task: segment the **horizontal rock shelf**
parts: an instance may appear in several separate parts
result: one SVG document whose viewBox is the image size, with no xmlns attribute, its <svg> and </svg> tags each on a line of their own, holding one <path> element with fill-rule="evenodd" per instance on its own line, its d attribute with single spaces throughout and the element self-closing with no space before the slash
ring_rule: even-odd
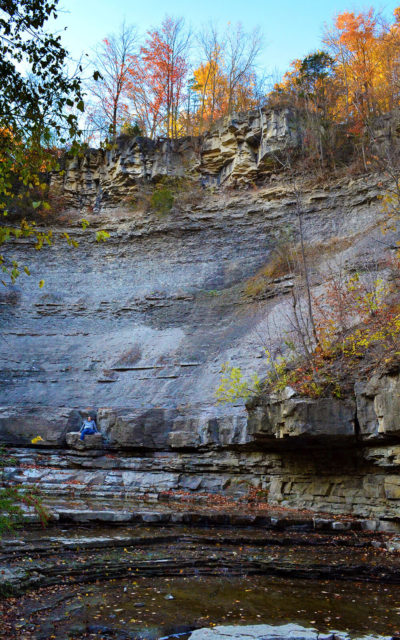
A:
<svg viewBox="0 0 400 640">
<path fill-rule="evenodd" d="M 103 449 L 103 439 L 101 433 L 90 434 L 86 434 L 82 441 L 80 437 L 80 432 L 70 432 L 66 434 L 66 444 L 70 447 L 81 451 L 90 450 L 94 450 L 98 451 Z"/>
<path fill-rule="evenodd" d="M 257 625 L 217 626 L 211 629 L 207 628 L 196 630 L 190 636 L 189 640 L 350 640 L 350 636 L 346 633 L 337 631 L 319 632 L 312 628 L 305 628 L 295 624 L 289 624 L 277 626 L 267 625 Z M 392 636 L 375 636 L 352 636 L 353 640 L 391 640 Z"/>
</svg>

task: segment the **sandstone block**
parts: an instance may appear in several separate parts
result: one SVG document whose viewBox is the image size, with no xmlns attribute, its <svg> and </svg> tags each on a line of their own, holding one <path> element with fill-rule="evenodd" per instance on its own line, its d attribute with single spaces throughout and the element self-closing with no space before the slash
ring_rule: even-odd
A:
<svg viewBox="0 0 400 640">
<path fill-rule="evenodd" d="M 296 624 L 287 624 L 278 626 L 266 625 L 247 625 L 246 626 L 236 625 L 217 626 L 211 629 L 206 628 L 197 630 L 192 633 L 189 640 L 272 640 L 318 640 L 319 635 L 315 629 L 302 627 Z M 347 635 L 348 634 L 343 634 L 343 638 Z M 342 639 L 342 635 L 337 637 Z"/>
<path fill-rule="evenodd" d="M 355 417 L 355 404 L 350 400 L 344 401 L 332 398 L 323 398 L 317 399 L 294 397 L 287 399 L 282 396 L 277 395 L 266 400 L 259 406 L 249 408 L 249 433 L 256 438 L 264 436 L 277 439 L 296 438 L 331 439 L 354 439 L 355 435 L 354 421 Z"/>
<path fill-rule="evenodd" d="M 387 500 L 400 500 L 400 476 L 392 475 L 386 477 L 384 481 L 384 489 Z"/>
<path fill-rule="evenodd" d="M 357 414 L 360 427 L 360 433 L 365 439 L 382 438 L 383 436 L 400 435 L 400 375 L 387 375 L 385 376 L 374 376 L 366 383 L 359 383 L 355 385 L 357 408 Z"/>
<path fill-rule="evenodd" d="M 364 531 L 375 531 L 378 529 L 379 523 L 378 521 L 366 519 L 361 521 L 361 529 Z"/>
<path fill-rule="evenodd" d="M 379 532 L 392 533 L 399 533 L 400 531 L 400 523 L 392 520 L 385 520 L 381 519 L 379 522 L 379 526 L 378 528 Z"/>
<path fill-rule="evenodd" d="M 176 409 L 152 408 L 145 410 L 133 408 L 120 408 L 116 409 L 104 408 L 99 408 L 97 416 L 97 423 L 102 433 L 106 435 L 111 445 L 124 448 L 166 449 L 168 444 L 168 437 L 173 425 L 173 422 L 178 413 Z"/>
<path fill-rule="evenodd" d="M 335 531 L 346 531 L 350 530 L 351 526 L 351 522 L 347 521 L 348 522 L 337 521 L 333 521 L 332 524 L 332 530 Z"/>
<path fill-rule="evenodd" d="M 84 440 L 80 440 L 80 432 L 70 432 L 66 434 L 66 441 L 68 446 L 75 449 L 80 450 L 98 450 L 103 448 L 103 439 L 101 434 L 99 433 L 85 435 Z"/>
<path fill-rule="evenodd" d="M 31 440 L 40 437 L 36 446 L 60 446 L 65 444 L 66 433 L 74 428 L 78 428 L 82 420 L 80 413 L 76 410 L 65 407 L 50 407 L 30 406 L 19 408 L 8 406 L 2 406 L 0 409 L 0 443 L 20 445 L 31 445 Z"/>
</svg>

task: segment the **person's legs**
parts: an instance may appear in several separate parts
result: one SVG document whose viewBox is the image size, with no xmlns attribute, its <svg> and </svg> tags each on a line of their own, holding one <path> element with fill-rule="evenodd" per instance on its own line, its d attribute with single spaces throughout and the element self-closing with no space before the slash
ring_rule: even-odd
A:
<svg viewBox="0 0 400 640">
<path fill-rule="evenodd" d="M 91 427 L 85 427 L 81 433 L 80 438 L 81 442 L 82 440 L 83 442 L 85 435 L 90 435 L 96 433 L 95 429 Z"/>
</svg>

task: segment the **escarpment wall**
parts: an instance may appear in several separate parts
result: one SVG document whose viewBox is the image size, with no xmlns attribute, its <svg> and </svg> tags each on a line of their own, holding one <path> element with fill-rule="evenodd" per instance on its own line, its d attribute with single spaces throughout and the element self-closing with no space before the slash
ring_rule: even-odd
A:
<svg viewBox="0 0 400 640">
<path fill-rule="evenodd" d="M 164 502 L 167 496 L 176 500 L 189 495 L 206 506 L 210 494 L 222 495 L 231 500 L 242 500 L 253 488 L 272 505 L 337 514 L 347 514 L 366 519 L 365 526 L 373 530 L 400 531 L 400 421 L 397 409 L 400 389 L 400 375 L 373 377 L 369 383 L 356 389 L 354 397 L 346 400 L 301 398 L 286 392 L 274 398 L 256 398 L 248 407 L 248 420 L 225 415 L 217 419 L 175 417 L 170 413 L 171 429 L 165 441 L 158 431 L 165 423 L 165 416 L 153 414 L 153 422 L 143 417 L 132 422 L 132 412 L 119 409 L 98 409 L 97 419 L 102 435 L 93 442 L 89 435 L 83 444 L 78 441 L 78 434 L 67 435 L 67 444 L 55 449 L 49 446 L 49 433 L 42 431 L 48 443 L 41 442 L 35 449 L 22 446 L 13 450 L 13 457 L 22 465 L 7 468 L 7 478 L 19 483 L 39 485 L 52 505 L 71 499 L 83 501 L 86 506 L 83 518 L 93 518 L 86 513 L 100 504 L 114 509 L 112 519 L 118 518 L 118 508 L 126 512 L 135 504 Z M 80 519 L 79 510 L 72 517 Z"/>
<path fill-rule="evenodd" d="M 118 407 L 133 411 L 128 422 L 143 414 L 151 423 L 153 410 L 158 410 L 157 419 L 170 425 L 175 421 L 180 432 L 179 414 L 195 419 L 204 412 L 205 418 L 211 419 L 237 412 L 215 407 L 214 395 L 223 362 L 229 361 L 241 367 L 245 375 L 264 371 L 263 348 L 265 334 L 279 340 L 289 305 L 290 274 L 271 282 L 264 294 L 255 299 L 247 294 L 247 282 L 268 261 L 276 232 L 295 223 L 292 198 L 282 181 L 253 191 L 229 194 L 223 192 L 206 197 L 201 205 L 161 216 L 121 208 L 86 215 L 91 227 L 81 230 L 81 211 L 70 211 L 68 221 L 53 230 L 58 237 L 53 246 L 36 252 L 29 239 L 19 239 L 10 249 L 10 255 L 30 266 L 31 278 L 21 276 L 16 285 L 0 290 L 3 338 L 0 344 L 2 405 L 18 411 L 22 421 L 39 429 L 37 415 L 47 425 L 66 425 L 66 411 L 87 407 Z M 311 244 L 331 243 L 336 258 L 355 268 L 372 259 L 379 220 L 379 177 L 369 176 L 308 188 L 304 192 L 304 230 Z M 332 261 L 332 252 L 321 255 L 320 271 L 315 273 L 316 288 L 324 281 L 324 267 Z M 104 243 L 96 243 L 94 231 L 99 228 L 107 229 L 111 237 Z M 61 239 L 65 230 L 80 246 L 75 250 Z M 160 418 L 166 408 L 180 413 Z M 46 280 L 43 289 L 37 287 L 40 278 Z M 247 441 L 245 432 L 237 440 Z M 16 425 L 15 417 L 10 413 L 12 424 Z"/>
<path fill-rule="evenodd" d="M 296 149 L 300 143 L 300 124 L 295 112 L 287 108 L 276 110 L 262 109 L 234 115 L 223 119 L 201 138 L 189 137 L 175 140 L 163 139 L 151 140 L 146 138 L 121 136 L 110 149 L 90 149 L 83 155 L 67 161 L 63 171 L 52 177 L 52 192 L 62 198 L 64 205 L 97 211 L 121 205 L 121 201 L 137 196 L 141 184 L 158 181 L 165 178 L 176 179 L 187 177 L 199 183 L 202 187 L 237 186 L 249 185 L 271 173 L 276 165 L 275 156 Z"/>
<path fill-rule="evenodd" d="M 49 496 L 77 494 L 98 499 L 150 495 L 156 500 L 163 491 L 220 492 L 239 497 L 255 486 L 267 491 L 271 504 L 352 513 L 394 522 L 399 516 L 399 413 L 393 400 L 398 394 L 396 377 L 357 388 L 350 401 L 313 404 L 290 397 L 252 405 L 248 414 L 244 406 L 215 406 L 215 393 L 224 361 L 240 367 L 245 375 L 265 371 L 264 338 L 277 341 L 285 330 L 292 281 L 290 273 L 271 281 L 261 294 L 249 295 L 248 282 L 268 261 L 278 231 L 296 226 L 293 197 L 284 177 L 270 176 L 263 186 L 241 190 L 207 189 L 207 184 L 249 182 L 270 172 L 272 154 L 297 144 L 297 128 L 292 113 L 257 112 L 223 123 L 201 141 L 157 142 L 125 139 L 113 151 L 90 151 L 53 178 L 53 188 L 65 198 L 66 210 L 54 225 L 55 245 L 36 252 L 29 239 L 21 239 L 9 247 L 9 256 L 29 266 L 32 276 L 0 291 L 0 312 L 4 336 L 0 344 L 1 371 L 0 441 L 17 448 L 24 467 L 9 470 L 15 481 L 37 482 Z M 316 292 L 322 286 L 333 259 L 351 269 L 363 269 L 367 263 L 382 262 L 379 225 L 382 177 L 370 175 L 318 184 L 302 181 L 303 225 L 307 241 L 321 248 L 313 266 L 312 282 Z M 205 189 L 195 204 L 184 203 L 162 216 L 127 205 L 126 196 L 137 193 L 141 180 L 191 173 Z M 76 430 L 89 411 L 95 416 L 103 436 L 103 446 L 80 450 L 67 441 L 67 433 Z M 111 236 L 105 243 L 96 243 L 94 231 L 104 228 Z M 62 241 L 64 231 L 80 245 L 75 250 Z M 90 222 L 90 228 L 82 230 L 82 216 Z M 34 449 L 30 441 L 39 435 L 41 439 Z M 36 286 L 41 277 L 46 281 L 43 290 Z"/>
</svg>

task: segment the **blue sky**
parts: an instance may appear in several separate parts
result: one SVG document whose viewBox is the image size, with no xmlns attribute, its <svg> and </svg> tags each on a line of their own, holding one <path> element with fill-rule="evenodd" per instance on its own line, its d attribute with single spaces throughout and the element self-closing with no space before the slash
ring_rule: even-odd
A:
<svg viewBox="0 0 400 640">
<path fill-rule="evenodd" d="M 79 57 L 82 51 L 90 53 L 97 43 L 108 34 L 118 31 L 119 26 L 124 19 L 129 23 L 136 24 L 141 32 L 159 24 L 167 12 L 171 16 L 183 16 L 194 31 L 204 23 L 210 20 L 224 27 L 228 21 L 235 23 L 239 21 L 249 30 L 259 25 L 265 36 L 264 50 L 260 60 L 260 65 L 270 75 L 274 70 L 285 71 L 293 59 L 303 57 L 320 46 L 324 22 L 331 25 L 334 15 L 346 10 L 359 11 L 368 8 L 371 4 L 341 0 L 167 0 L 75 0 L 60 0 L 63 11 L 56 23 L 57 29 L 68 29 L 62 33 L 63 43 L 74 57 Z M 400 0 L 388 0 L 379 4 L 374 4 L 375 8 L 382 9 L 387 17 L 391 16 L 394 8 L 400 5 Z"/>
</svg>

